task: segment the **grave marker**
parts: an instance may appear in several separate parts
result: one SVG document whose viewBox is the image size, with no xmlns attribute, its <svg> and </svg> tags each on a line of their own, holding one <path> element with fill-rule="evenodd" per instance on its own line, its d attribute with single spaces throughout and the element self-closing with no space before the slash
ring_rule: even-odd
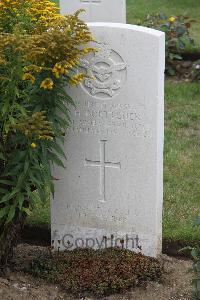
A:
<svg viewBox="0 0 200 300">
<path fill-rule="evenodd" d="M 126 1 L 124 0 L 60 0 L 60 5 L 61 13 L 64 14 L 71 14 L 78 10 L 79 9 L 85 9 L 85 13 L 83 12 L 80 16 L 80 18 L 87 22 L 113 22 L 126 23 Z"/>
<path fill-rule="evenodd" d="M 71 88 L 70 93 L 76 104 L 76 108 L 71 110 L 72 125 L 66 135 L 66 140 L 64 149 L 67 157 L 66 169 L 56 168 L 56 177 L 61 178 L 55 184 L 55 195 L 52 201 L 52 238 L 54 249 L 73 249 L 79 246 L 83 247 L 88 246 L 88 240 L 94 248 L 103 248 L 115 245 L 122 246 L 137 252 L 141 250 L 145 255 L 156 256 L 161 253 L 162 233 L 163 144 L 164 132 L 164 65 L 165 51 L 164 33 L 150 29 L 132 25 L 104 23 L 91 23 L 90 27 L 98 43 L 94 45 L 99 51 L 81 60 L 80 69 L 90 75 L 78 88 Z"/>
</svg>

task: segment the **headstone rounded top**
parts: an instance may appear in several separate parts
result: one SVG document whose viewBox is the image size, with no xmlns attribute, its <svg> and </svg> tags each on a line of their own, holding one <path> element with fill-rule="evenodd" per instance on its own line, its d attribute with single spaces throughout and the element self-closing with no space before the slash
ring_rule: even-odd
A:
<svg viewBox="0 0 200 300">
<path fill-rule="evenodd" d="M 110 28 L 120 30 L 120 29 L 136 31 L 140 33 L 144 33 L 152 35 L 159 37 L 161 36 L 165 36 L 165 33 L 161 31 L 146 27 L 142 26 L 135 25 L 129 24 L 116 23 L 100 22 L 87 22 L 87 24 L 91 27 L 96 27 L 109 29 Z"/>
</svg>

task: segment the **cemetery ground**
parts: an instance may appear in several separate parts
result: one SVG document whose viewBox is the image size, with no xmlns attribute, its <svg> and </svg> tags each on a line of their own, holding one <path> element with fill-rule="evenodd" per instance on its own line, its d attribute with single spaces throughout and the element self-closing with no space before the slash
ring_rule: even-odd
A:
<svg viewBox="0 0 200 300">
<path fill-rule="evenodd" d="M 41 278 L 42 276 L 33 277 L 27 272 L 24 273 L 24 269 L 30 270 L 30 266 L 33 260 L 38 258 L 38 253 L 47 253 L 47 248 L 25 244 L 21 244 L 16 248 L 14 254 L 11 264 L 12 268 L 6 270 L 3 277 L 0 277 L 0 299 L 5 300 L 22 300 L 26 299 L 31 300 L 83 300 L 95 300 L 99 299 L 106 300 L 191 300 L 191 295 L 192 289 L 191 282 L 193 274 L 188 272 L 188 269 L 191 268 L 192 264 L 189 260 L 172 258 L 164 255 L 160 260 L 161 263 L 164 267 L 164 272 L 161 280 L 147 283 L 145 283 L 139 287 L 131 289 L 125 290 L 123 292 L 105 296 L 96 296 L 88 293 L 84 293 L 77 295 L 72 295 L 58 284 L 53 284 Z M 91 267 L 91 263 L 84 266 L 85 273 L 88 277 Z M 85 281 L 85 277 L 79 277 L 80 282 L 84 287 Z M 77 270 L 81 270 L 76 263 L 76 268 L 72 269 L 72 273 L 75 274 Z M 85 262 L 83 255 L 81 258 L 82 266 Z M 53 275 L 47 272 L 46 277 Z M 63 282 L 65 283 L 64 278 L 62 277 Z M 42 272 L 42 264 L 40 269 Z M 100 290 L 101 286 L 98 287 Z M 104 256 L 105 259 L 108 258 Z"/>
</svg>

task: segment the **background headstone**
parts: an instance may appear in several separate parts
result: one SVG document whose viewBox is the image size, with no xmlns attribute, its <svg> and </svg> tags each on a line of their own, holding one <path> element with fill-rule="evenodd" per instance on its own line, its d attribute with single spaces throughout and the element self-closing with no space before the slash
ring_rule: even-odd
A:
<svg viewBox="0 0 200 300">
<path fill-rule="evenodd" d="M 69 14 L 73 13 L 79 9 L 83 8 L 87 12 L 83 12 L 80 16 L 80 18 L 87 22 L 113 22 L 126 23 L 126 0 L 60 0 L 60 5 L 61 13 L 64 14 Z"/>
<path fill-rule="evenodd" d="M 93 45 L 100 50 L 95 54 L 91 54 L 80 62 L 80 68 L 95 79 L 87 79 L 77 88 L 72 88 L 70 93 L 76 104 L 76 108 L 71 111 L 72 125 L 66 135 L 65 151 L 67 158 L 66 169 L 57 168 L 55 172 L 58 179 L 55 188 L 55 196 L 52 202 L 52 243 L 56 249 L 72 249 L 78 247 L 90 246 L 94 248 L 105 248 L 117 244 L 135 251 L 141 251 L 147 255 L 156 256 L 161 252 L 162 234 L 163 166 L 164 112 L 164 66 L 165 50 L 164 33 L 150 29 L 131 25 L 104 23 L 91 23 L 90 27 L 96 39 L 100 43 Z M 59 237 L 59 242 L 55 237 Z"/>
</svg>

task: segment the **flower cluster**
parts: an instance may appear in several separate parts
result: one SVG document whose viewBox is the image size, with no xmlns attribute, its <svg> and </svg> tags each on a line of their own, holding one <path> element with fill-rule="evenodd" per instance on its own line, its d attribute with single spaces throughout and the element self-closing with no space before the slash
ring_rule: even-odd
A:
<svg viewBox="0 0 200 300">
<path fill-rule="evenodd" d="M 76 85 L 83 80 L 86 76 L 86 74 L 82 73 L 75 75 L 70 78 L 69 83 L 72 85 Z"/>
<path fill-rule="evenodd" d="M 86 24 L 78 18 L 79 12 L 73 15 L 63 16 L 57 13 L 57 9 L 53 3 L 47 0 L 39 1 L 33 1 L 21 0 L 17 2 L 13 0 L 2 0 L 0 10 L 3 14 L 10 10 L 18 13 L 21 8 L 21 19 L 23 17 L 23 22 L 14 25 L 13 28 L 6 29 L 0 35 L 0 66 L 7 63 L 10 58 L 7 55 L 8 51 L 12 51 L 15 55 L 20 55 L 23 61 L 24 67 L 22 76 L 22 80 L 33 84 L 37 84 L 44 89 L 54 89 L 54 78 L 59 79 L 61 76 L 67 83 L 76 84 L 84 79 L 84 75 L 80 74 L 70 79 L 71 71 L 78 66 L 79 59 L 86 54 L 96 50 L 87 46 L 93 39 Z M 44 76 L 39 76 L 45 73 L 47 76 L 40 83 L 36 79 Z M 0 18 L 0 26 L 4 22 L 4 28 L 7 24 Z M 27 24 L 31 25 L 31 30 L 27 31 Z M 12 14 L 8 14 L 10 17 Z M 34 24 L 30 22 L 35 22 Z"/>
<path fill-rule="evenodd" d="M 50 90 L 53 89 L 54 82 L 53 81 L 51 78 L 47 78 L 42 81 L 40 86 L 41 88 Z"/>
<path fill-rule="evenodd" d="M 5 32 L 13 32 L 13 28 L 14 28 L 16 24 L 23 23 L 25 26 L 25 30 L 30 33 L 35 31 L 40 32 L 55 20 L 62 18 L 63 17 L 59 14 L 59 10 L 53 2 L 46 0 L 14 0 L 0 0 L 0 28 Z"/>
<path fill-rule="evenodd" d="M 30 116 L 24 117 L 20 119 L 17 123 L 13 125 L 13 129 L 19 131 L 24 134 L 27 138 L 37 140 L 53 140 L 54 138 L 54 132 L 53 132 L 51 124 L 47 119 L 45 115 L 45 112 L 35 112 Z"/>
<path fill-rule="evenodd" d="M 32 84 L 36 83 L 35 82 L 35 78 L 32 74 L 28 73 L 24 73 L 22 77 L 22 80 L 27 81 L 31 81 Z"/>
</svg>

